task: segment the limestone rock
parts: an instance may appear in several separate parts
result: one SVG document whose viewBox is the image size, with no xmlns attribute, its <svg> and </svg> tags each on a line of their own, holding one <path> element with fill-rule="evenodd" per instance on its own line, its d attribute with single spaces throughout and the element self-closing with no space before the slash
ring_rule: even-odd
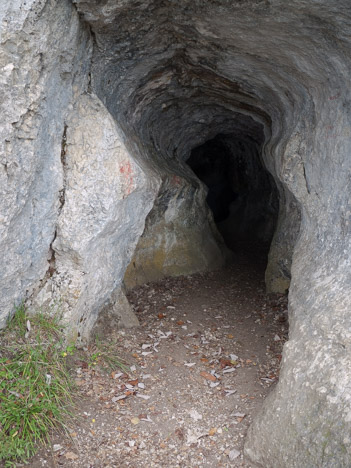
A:
<svg viewBox="0 0 351 468">
<path fill-rule="evenodd" d="M 143 230 L 146 213 L 151 209 L 157 188 L 157 180 L 150 172 L 147 177 L 138 165 L 133 161 L 124 144 L 122 136 L 115 122 L 101 102 L 94 95 L 84 94 L 79 98 L 67 120 L 66 138 L 62 156 L 65 174 L 62 198 L 62 206 L 57 225 L 56 237 L 52 245 L 54 257 L 54 272 L 44 287 L 51 289 L 51 301 L 61 301 L 65 319 L 70 325 L 70 338 L 87 338 L 100 312 L 110 303 L 121 303 L 121 299 L 111 299 L 112 292 L 119 287 L 136 243 Z M 124 317 L 125 324 L 129 321 Z"/>
<path fill-rule="evenodd" d="M 0 105 L 1 122 L 0 127 L 0 252 L 1 257 L 0 280 L 0 329 L 5 325 L 7 317 L 14 311 L 14 307 L 29 297 L 45 276 L 49 267 L 50 245 L 53 241 L 60 204 L 59 199 L 63 184 L 63 173 L 61 161 L 61 146 L 67 109 L 75 96 L 86 89 L 88 80 L 87 71 L 90 65 L 92 42 L 87 26 L 81 24 L 77 13 L 69 0 L 52 1 L 48 7 L 45 1 L 31 0 L 25 2 L 0 2 L 0 92 L 1 96 Z"/>
<path fill-rule="evenodd" d="M 139 326 L 139 322 L 122 289 L 119 287 L 111 294 L 109 302 L 100 310 L 98 318 L 91 331 L 91 336 L 94 337 L 96 336 L 102 338 L 115 330 L 123 328 L 131 328 Z"/>
<path fill-rule="evenodd" d="M 166 180 L 161 188 L 157 199 L 146 221 L 145 230 L 139 241 L 132 259 L 124 277 L 124 284 L 128 288 L 151 281 L 155 281 L 167 276 L 175 276 L 191 274 L 200 271 L 218 268 L 223 265 L 227 254 L 227 250 L 215 226 L 209 211 L 204 202 L 206 192 L 203 186 L 197 182 L 195 186 L 175 174 L 174 176 Z"/>
</svg>

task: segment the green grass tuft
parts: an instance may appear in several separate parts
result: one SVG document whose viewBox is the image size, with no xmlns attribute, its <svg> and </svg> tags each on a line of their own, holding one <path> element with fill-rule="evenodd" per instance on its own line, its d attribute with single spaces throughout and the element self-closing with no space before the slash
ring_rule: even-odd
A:
<svg viewBox="0 0 351 468">
<path fill-rule="evenodd" d="M 89 366 L 94 366 L 99 365 L 103 370 L 108 371 L 112 371 L 118 368 L 122 370 L 127 373 L 129 370 L 129 365 L 127 361 L 123 359 L 115 353 L 116 346 L 116 342 L 111 342 L 101 341 L 98 335 L 95 339 L 95 344 L 88 349 L 88 358 Z"/>
<path fill-rule="evenodd" d="M 49 433 L 53 427 L 64 429 L 70 414 L 68 407 L 72 404 L 71 395 L 72 386 L 70 377 L 65 365 L 65 359 L 62 354 L 63 344 L 63 329 L 57 314 L 53 316 L 43 313 L 30 318 L 26 314 L 25 308 L 21 304 L 5 331 L 1 332 L 0 340 L 1 344 L 0 351 L 0 461 L 4 461 L 6 466 L 14 466 L 15 461 L 24 461 L 34 454 L 39 443 L 46 443 L 49 439 Z M 28 327 L 28 319 L 31 327 Z"/>
</svg>

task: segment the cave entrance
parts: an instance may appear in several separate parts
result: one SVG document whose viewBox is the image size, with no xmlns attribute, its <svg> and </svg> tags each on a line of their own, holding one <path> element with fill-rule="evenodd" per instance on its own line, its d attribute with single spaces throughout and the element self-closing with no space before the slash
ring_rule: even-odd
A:
<svg viewBox="0 0 351 468">
<path fill-rule="evenodd" d="M 263 162 L 261 154 L 263 139 L 263 134 L 256 138 L 246 137 L 228 134 L 219 134 L 192 150 L 187 163 L 199 179 L 207 186 L 208 190 L 206 201 L 213 214 L 214 220 L 228 248 L 233 251 L 251 251 L 267 253 L 275 230 L 279 206 L 278 193 L 274 179 L 266 169 Z"/>
</svg>

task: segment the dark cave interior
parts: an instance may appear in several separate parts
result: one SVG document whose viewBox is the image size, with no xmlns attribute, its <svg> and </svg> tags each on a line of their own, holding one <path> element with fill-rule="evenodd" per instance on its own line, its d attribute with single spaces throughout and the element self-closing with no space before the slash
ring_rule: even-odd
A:
<svg viewBox="0 0 351 468">
<path fill-rule="evenodd" d="M 212 139 L 193 149 L 187 163 L 199 179 L 207 186 L 208 190 L 206 201 L 211 210 L 218 229 L 224 239 L 227 246 L 234 251 L 246 245 L 259 245 L 261 249 L 268 250 L 275 228 L 279 206 L 278 191 L 273 178 L 266 169 L 261 157 L 262 145 L 262 140 L 256 141 L 249 137 L 241 137 L 229 134 L 219 134 Z"/>
</svg>

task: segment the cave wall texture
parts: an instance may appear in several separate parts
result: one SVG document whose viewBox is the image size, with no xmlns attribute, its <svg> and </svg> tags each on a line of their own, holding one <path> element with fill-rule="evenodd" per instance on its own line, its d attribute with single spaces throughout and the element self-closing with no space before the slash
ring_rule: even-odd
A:
<svg viewBox="0 0 351 468">
<path fill-rule="evenodd" d="M 267 290 L 284 291 L 290 284 L 289 301 L 290 338 L 284 349 L 280 381 L 251 427 L 246 441 L 246 454 L 263 468 L 351 467 L 351 262 L 350 258 L 351 170 L 350 72 L 351 14 L 349 0 L 183 0 L 15 0 L 0 2 L 0 89 L 1 93 L 0 154 L 0 326 L 4 326 L 15 305 L 24 300 L 33 308 L 60 303 L 70 327 L 72 339 L 88 337 L 101 309 L 116 318 L 116 324 L 133 325 L 137 321 L 127 309 L 122 287 L 125 270 L 131 285 L 143 280 L 143 264 L 148 266 L 147 277 L 156 278 L 164 274 L 180 274 L 218 266 L 224 262 L 227 253 L 204 201 L 206 190 L 186 164 L 192 149 L 220 134 L 237 135 L 238 139 L 257 136 L 257 126 L 264 128 L 263 161 L 277 184 L 280 202 L 278 222 L 271 247 L 266 275 Z"/>
</svg>

